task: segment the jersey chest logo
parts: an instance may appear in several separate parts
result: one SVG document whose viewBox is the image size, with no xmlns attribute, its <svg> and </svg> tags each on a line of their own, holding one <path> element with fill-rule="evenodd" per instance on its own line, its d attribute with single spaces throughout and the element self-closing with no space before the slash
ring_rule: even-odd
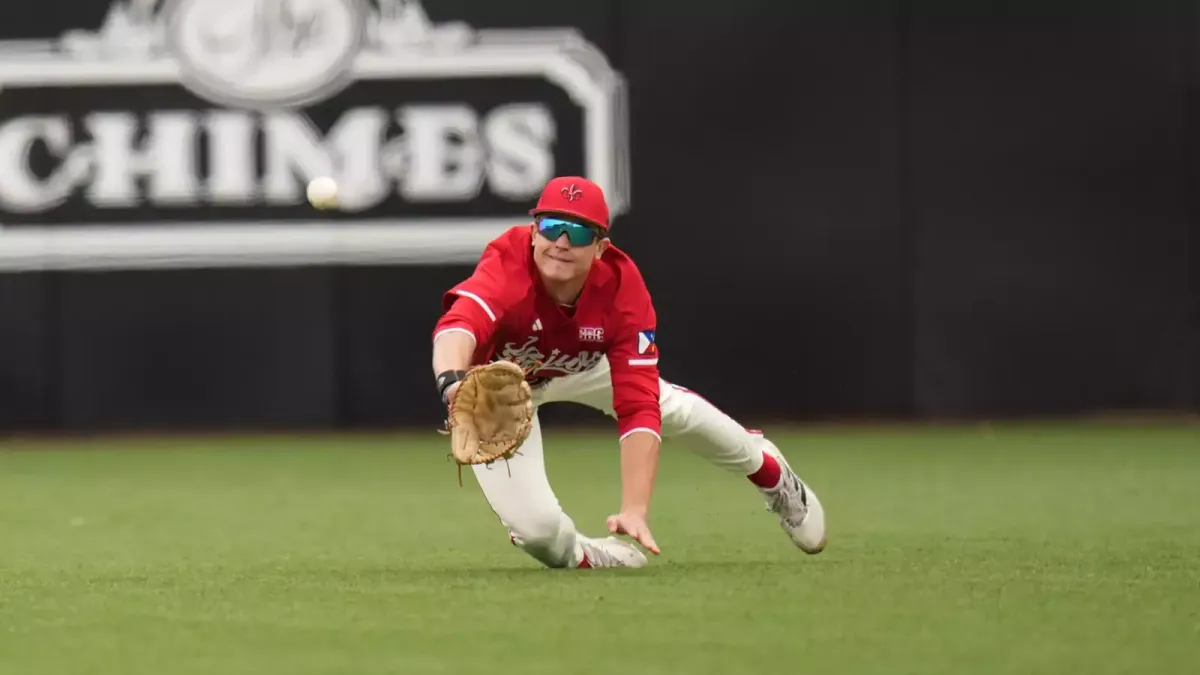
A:
<svg viewBox="0 0 1200 675">
<path fill-rule="evenodd" d="M 581 373 L 594 367 L 604 355 L 602 351 L 582 351 L 577 354 L 564 353 L 561 349 L 551 349 L 548 355 L 538 347 L 539 337 L 534 336 L 527 339 L 525 343 L 518 346 L 516 342 L 507 342 L 498 356 L 501 359 L 513 361 L 519 365 L 531 375 L 551 375 L 555 374 L 566 375 Z"/>
</svg>

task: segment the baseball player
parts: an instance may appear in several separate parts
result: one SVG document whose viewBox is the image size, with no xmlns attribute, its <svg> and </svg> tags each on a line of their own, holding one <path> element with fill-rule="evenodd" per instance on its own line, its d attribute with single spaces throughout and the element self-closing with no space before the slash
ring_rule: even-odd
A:
<svg viewBox="0 0 1200 675">
<path fill-rule="evenodd" d="M 672 437 L 721 468 L 747 478 L 758 489 L 795 545 L 806 553 L 817 554 L 826 546 L 825 513 L 815 493 L 793 472 L 781 452 L 759 432 L 749 431 L 697 394 L 659 378 L 655 307 L 636 264 L 609 240 L 609 210 L 600 187 L 585 178 L 568 176 L 551 179 L 533 210 L 534 223 L 511 228 L 488 244 L 471 276 L 444 293 L 444 314 L 434 328 L 432 367 L 444 404 L 450 406 L 469 367 L 504 358 L 525 368 L 535 408 L 531 430 L 517 452 L 508 461 L 471 466 L 492 509 L 509 532 L 511 542 L 550 568 L 642 567 L 648 559 L 636 546 L 613 535 L 624 534 L 655 555 L 661 553 L 647 522 L 662 437 Z M 535 407 L 551 402 L 573 402 L 597 409 L 616 419 L 620 446 L 622 498 L 618 513 L 607 518 L 609 537 L 585 537 L 563 511 L 549 483 L 543 461 L 543 442 Z"/>
</svg>

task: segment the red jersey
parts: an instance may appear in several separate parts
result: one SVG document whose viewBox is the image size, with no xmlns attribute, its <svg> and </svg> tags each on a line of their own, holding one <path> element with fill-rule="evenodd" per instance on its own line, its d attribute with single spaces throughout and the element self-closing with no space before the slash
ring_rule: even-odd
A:
<svg viewBox="0 0 1200 675">
<path fill-rule="evenodd" d="M 642 275 L 628 255 L 611 245 L 591 269 L 575 308 L 561 307 L 544 289 L 532 255 L 532 231 L 528 225 L 511 228 L 488 244 L 472 276 L 447 291 L 443 298 L 444 314 L 435 326 L 434 337 L 446 331 L 468 331 L 476 340 L 472 366 L 500 359 L 512 360 L 531 372 L 528 379 L 535 386 L 550 379 L 588 371 L 607 355 L 611 370 L 614 409 L 621 438 L 639 429 L 661 435 L 658 354 L 655 342 L 656 314 Z"/>
</svg>

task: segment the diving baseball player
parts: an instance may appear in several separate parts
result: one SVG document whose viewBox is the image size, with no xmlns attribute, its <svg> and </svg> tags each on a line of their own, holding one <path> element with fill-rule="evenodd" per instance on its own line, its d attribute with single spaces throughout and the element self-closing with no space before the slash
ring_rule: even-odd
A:
<svg viewBox="0 0 1200 675">
<path fill-rule="evenodd" d="M 609 240 L 609 210 L 600 187 L 583 177 L 556 177 L 548 183 L 532 213 L 534 223 L 511 228 L 489 243 L 472 275 L 444 293 L 444 314 L 434 328 L 432 367 L 444 404 L 451 405 L 469 367 L 501 359 L 515 362 L 526 370 L 534 407 L 532 426 L 518 452 L 505 463 L 472 465 L 472 470 L 490 505 L 509 532 L 511 542 L 545 565 L 557 568 L 642 567 L 648 560 L 636 546 L 612 535 L 625 534 L 654 555 L 661 552 L 651 532 L 648 517 L 662 437 L 675 438 L 717 466 L 743 477 L 757 487 L 795 545 L 806 553 L 817 554 L 826 547 L 825 513 L 815 493 L 793 472 L 780 450 L 760 433 L 748 430 L 700 396 L 659 378 L 655 307 L 637 266 Z M 547 479 L 536 406 L 554 402 L 572 402 L 595 408 L 616 419 L 620 446 L 622 498 L 618 512 L 607 519 L 608 537 L 594 538 L 583 535 L 562 509 Z"/>
</svg>

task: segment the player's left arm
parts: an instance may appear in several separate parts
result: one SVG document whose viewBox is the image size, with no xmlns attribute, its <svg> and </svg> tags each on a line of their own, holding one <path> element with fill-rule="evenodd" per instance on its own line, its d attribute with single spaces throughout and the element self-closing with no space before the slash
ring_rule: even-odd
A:
<svg viewBox="0 0 1200 675">
<path fill-rule="evenodd" d="M 625 305 L 619 331 L 608 351 L 621 452 L 622 494 L 621 515 L 640 520 L 643 527 L 647 521 L 657 471 L 661 434 L 660 384 L 657 346 L 655 342 L 656 316 L 647 292 L 638 301 Z M 658 552 L 647 530 L 646 535 L 650 542 L 648 549 Z"/>
<path fill-rule="evenodd" d="M 620 442 L 621 452 L 622 496 L 620 513 L 634 515 L 648 523 L 649 509 L 657 471 L 660 440 L 658 436 L 641 429 L 624 437 Z"/>
</svg>

